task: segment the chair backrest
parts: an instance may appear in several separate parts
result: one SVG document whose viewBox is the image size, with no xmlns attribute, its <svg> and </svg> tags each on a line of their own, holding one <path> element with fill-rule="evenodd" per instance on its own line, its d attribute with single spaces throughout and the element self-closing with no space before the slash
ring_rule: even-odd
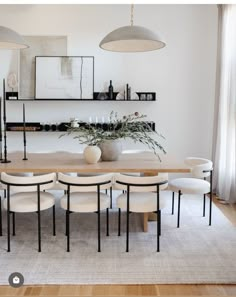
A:
<svg viewBox="0 0 236 297">
<path fill-rule="evenodd" d="M 185 163 L 189 166 L 191 167 L 191 172 L 194 177 L 201 178 L 208 177 L 213 169 L 213 162 L 207 159 L 191 157 L 189 157 L 185 159 Z"/>
<path fill-rule="evenodd" d="M 30 192 L 37 191 L 37 185 L 40 185 L 40 191 L 47 190 L 51 188 L 55 185 L 56 179 L 56 175 L 55 173 L 51 173 L 38 176 L 23 177 L 21 176 L 13 176 L 3 172 L 1 175 L 1 180 L 2 186 L 4 189 L 8 189 L 7 188 L 8 183 L 10 185 L 10 189 L 14 192 Z"/>
<path fill-rule="evenodd" d="M 68 189 L 68 185 L 70 185 L 70 191 L 73 192 L 96 192 L 98 188 L 97 186 L 100 185 L 100 190 L 102 190 L 109 189 L 112 185 L 112 181 L 113 175 L 112 173 L 94 176 L 81 177 L 79 176 L 69 176 L 65 174 L 61 173 L 58 173 L 58 181 L 60 186 L 63 190 L 67 190 Z"/>
<path fill-rule="evenodd" d="M 130 176 L 118 173 L 114 176 L 116 189 L 125 190 L 127 190 L 127 185 L 130 185 L 130 192 L 153 192 L 157 190 L 157 185 L 159 185 L 159 190 L 161 190 L 165 189 L 168 185 L 168 180 L 166 179 L 167 175 L 153 176 L 140 177 L 134 176 Z"/>
</svg>

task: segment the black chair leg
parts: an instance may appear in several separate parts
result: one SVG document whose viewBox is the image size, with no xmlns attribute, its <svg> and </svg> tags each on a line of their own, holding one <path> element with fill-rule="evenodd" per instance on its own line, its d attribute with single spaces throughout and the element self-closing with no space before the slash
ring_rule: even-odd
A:
<svg viewBox="0 0 236 297">
<path fill-rule="evenodd" d="M 97 211 L 98 225 L 98 252 L 101 252 L 101 245 L 100 230 L 100 210 Z"/>
<path fill-rule="evenodd" d="M 157 212 L 157 217 L 158 215 L 157 222 L 157 252 L 161 251 L 160 250 L 160 225 L 159 221 L 161 218 L 161 214 L 160 210 L 158 211 Z"/>
<path fill-rule="evenodd" d="M 7 195 L 5 194 L 7 193 L 5 189 L 4 190 L 4 197 L 5 199 Z"/>
<path fill-rule="evenodd" d="M 109 210 L 107 207 L 106 212 L 106 236 L 109 236 Z"/>
<path fill-rule="evenodd" d="M 68 233 L 67 226 L 67 211 L 65 211 L 65 235 L 66 237 Z"/>
<path fill-rule="evenodd" d="M 53 207 L 53 236 L 57 235 L 56 234 L 56 227 L 55 214 L 55 204 Z"/>
<path fill-rule="evenodd" d="M 161 210 L 159 210 L 159 214 L 157 214 L 157 218 L 159 226 L 159 234 L 161 237 Z"/>
<path fill-rule="evenodd" d="M 174 215 L 174 197 L 175 193 L 173 191 L 172 193 L 172 215 Z"/>
<path fill-rule="evenodd" d="M 12 212 L 12 235 L 15 236 L 16 235 L 15 230 L 15 212 Z"/>
<path fill-rule="evenodd" d="M 206 200 L 206 196 L 204 193 L 203 198 L 203 217 L 205 217 L 205 208 Z"/>
<path fill-rule="evenodd" d="M 70 215 L 69 211 L 66 211 L 66 228 L 67 244 L 67 252 L 70 252 Z"/>
<path fill-rule="evenodd" d="M 112 210 L 112 187 L 110 187 L 110 207 Z"/>
<path fill-rule="evenodd" d="M 212 216 L 212 197 L 213 199 L 212 195 L 212 191 L 210 194 L 210 198 L 209 213 L 209 226 L 211 226 Z"/>
<path fill-rule="evenodd" d="M 178 207 L 177 222 L 177 228 L 179 228 L 180 224 L 180 205 L 181 195 L 181 191 L 179 191 L 178 194 Z"/>
<path fill-rule="evenodd" d="M 126 230 L 126 252 L 129 252 L 129 212 L 127 209 L 127 215 Z"/>
<path fill-rule="evenodd" d="M 1 199 L 1 195 L 0 197 L 0 236 L 2 236 L 2 206 L 1 203 L 2 205 Z"/>
<path fill-rule="evenodd" d="M 121 231 L 121 210 L 119 207 L 118 212 L 118 236 L 122 235 L 121 234 L 120 229 Z"/>
<path fill-rule="evenodd" d="M 41 212 L 39 211 L 37 212 L 38 216 L 38 252 L 41 252 Z"/>
<path fill-rule="evenodd" d="M 10 252 L 10 204 L 9 199 L 9 195 L 8 193 L 7 202 L 7 252 Z"/>
</svg>

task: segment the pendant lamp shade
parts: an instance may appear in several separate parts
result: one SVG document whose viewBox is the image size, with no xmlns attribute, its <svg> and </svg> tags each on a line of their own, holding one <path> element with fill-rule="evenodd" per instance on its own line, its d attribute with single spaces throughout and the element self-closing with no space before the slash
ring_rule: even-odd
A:
<svg viewBox="0 0 236 297">
<path fill-rule="evenodd" d="M 127 26 L 121 27 L 111 32 L 101 41 L 99 45 L 102 49 L 110 51 L 119 52 L 140 52 L 151 51 L 163 48 L 165 44 L 157 34 L 146 28 L 141 26 L 137 26 L 131 25 L 133 26 Z"/>
<path fill-rule="evenodd" d="M 6 27 L 2 26 L 0 26 L 0 49 L 22 49 L 27 48 L 29 47 L 24 39 L 16 32 Z"/>
</svg>

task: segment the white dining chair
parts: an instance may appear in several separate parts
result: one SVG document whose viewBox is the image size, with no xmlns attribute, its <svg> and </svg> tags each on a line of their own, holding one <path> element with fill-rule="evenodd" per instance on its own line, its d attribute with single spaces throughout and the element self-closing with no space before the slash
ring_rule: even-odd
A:
<svg viewBox="0 0 236 297">
<path fill-rule="evenodd" d="M 209 213 L 209 225 L 211 225 L 212 215 L 212 180 L 213 164 L 211 160 L 201 158 L 189 157 L 185 159 L 185 163 L 191 168 L 192 177 L 180 178 L 174 179 L 169 182 L 169 188 L 172 192 L 172 214 L 174 214 L 174 193 L 178 193 L 178 204 L 177 221 L 177 225 L 178 229 L 180 225 L 180 211 L 181 195 L 186 194 L 194 194 L 203 195 L 203 217 L 205 214 L 206 194 L 210 194 Z M 210 177 L 210 181 L 205 180 L 208 177 Z"/>
<path fill-rule="evenodd" d="M 56 178 L 56 174 L 52 173 L 38 176 L 25 177 L 19 176 L 14 176 L 7 174 L 3 172 L 1 175 L 1 181 L 3 188 L 7 190 L 7 196 L 4 200 L 4 207 L 7 211 L 7 251 L 10 252 L 10 213 L 32 213 L 36 212 L 38 216 L 38 251 L 41 252 L 41 211 L 51 208 L 53 209 L 53 235 L 56 236 L 55 215 L 55 199 L 53 195 L 44 191 L 49 189 L 53 187 L 55 183 Z M 13 235 L 15 235 L 15 214 L 13 217 Z"/>
<path fill-rule="evenodd" d="M 62 189 L 66 191 L 66 194 L 62 197 L 60 202 L 62 207 L 66 212 L 66 225 L 67 247 L 67 252 L 71 251 L 70 250 L 70 213 L 88 213 L 93 212 L 97 213 L 97 217 L 98 237 L 98 252 L 102 251 L 101 250 L 100 221 L 100 213 L 102 210 L 106 210 L 106 235 L 109 236 L 109 215 L 110 197 L 102 191 L 110 188 L 112 184 L 112 180 L 113 174 L 106 174 L 94 176 L 83 177 L 79 177 L 69 176 L 62 173 L 58 173 L 58 179 L 59 183 Z"/>
<path fill-rule="evenodd" d="M 0 194 L 0 236 L 2 236 L 2 198 Z M 18 176 L 32 176 L 33 174 L 29 172 L 25 172 L 21 173 L 13 172 L 15 173 L 9 173 L 9 175 Z M 6 198 L 6 191 L 2 186 L 0 183 L 0 191 L 3 191 L 3 197 Z M 13 220 L 15 219 L 14 216 L 15 216 L 13 212 L 12 214 L 13 218 Z"/>
<path fill-rule="evenodd" d="M 161 210 L 164 206 L 163 203 L 160 203 L 160 191 L 166 188 L 168 184 L 168 180 L 165 179 L 166 176 L 162 176 L 160 175 L 156 176 L 140 177 L 130 176 L 122 174 L 115 174 L 115 185 L 116 189 L 124 190 L 126 193 L 119 195 L 117 199 L 118 215 L 118 236 L 120 236 L 121 210 L 126 211 L 126 252 L 129 252 L 129 216 L 131 212 L 140 213 L 146 213 L 155 212 L 157 215 L 157 252 L 161 251 L 160 250 L 160 245 L 161 223 Z"/>
</svg>

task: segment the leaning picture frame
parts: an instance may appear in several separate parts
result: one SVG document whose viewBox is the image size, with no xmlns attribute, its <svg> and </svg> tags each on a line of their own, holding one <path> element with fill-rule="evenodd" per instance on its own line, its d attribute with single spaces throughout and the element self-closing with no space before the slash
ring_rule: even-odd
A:
<svg viewBox="0 0 236 297">
<path fill-rule="evenodd" d="M 94 56 L 35 56 L 35 100 L 90 100 L 94 98 Z"/>
</svg>

